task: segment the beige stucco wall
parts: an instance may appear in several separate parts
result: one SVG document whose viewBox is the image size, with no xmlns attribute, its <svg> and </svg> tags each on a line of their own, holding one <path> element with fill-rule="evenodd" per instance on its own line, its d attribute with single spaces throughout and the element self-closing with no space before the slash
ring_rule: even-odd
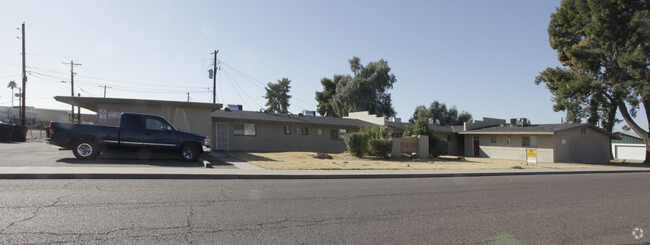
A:
<svg viewBox="0 0 650 245">
<path fill-rule="evenodd" d="M 98 104 L 98 123 L 104 125 L 110 125 L 117 126 L 119 122 L 119 119 L 111 118 L 102 119 L 101 113 L 102 109 L 106 110 L 107 112 L 119 115 L 124 112 L 128 112 L 148 114 L 158 115 L 164 117 L 177 128 L 182 131 L 193 133 L 209 137 L 212 143 L 214 142 L 211 124 L 211 109 L 205 108 L 188 108 L 176 106 L 160 105 L 125 104 L 124 104 Z"/>
<path fill-rule="evenodd" d="M 385 119 L 384 117 L 380 117 L 374 114 L 371 114 L 367 111 L 362 111 L 358 112 L 349 112 L 348 115 L 343 117 L 344 118 L 356 119 L 367 122 L 382 126 L 386 125 L 385 124 Z"/>
<path fill-rule="evenodd" d="M 479 141 L 480 157 L 486 157 L 498 159 L 519 160 L 526 161 L 526 149 L 533 149 L 537 150 L 537 162 L 554 162 L 554 139 L 553 135 L 519 135 L 513 134 L 511 135 L 465 135 L 465 156 L 472 157 L 474 156 L 474 141 L 473 136 L 479 136 Z M 524 136 L 535 136 L 537 139 L 537 147 L 523 147 L 522 145 Z M 493 136 L 496 136 L 496 143 L 491 142 Z M 507 143 L 507 139 L 510 139 L 510 144 Z"/>
<path fill-rule="evenodd" d="M 219 123 L 228 123 L 229 150 L 234 151 L 257 151 L 264 152 L 287 151 L 321 152 L 336 153 L 343 152 L 347 150 L 343 140 L 332 140 L 330 134 L 330 129 L 339 129 L 339 127 L 334 127 L 298 124 L 291 124 L 271 123 L 226 121 L 218 118 L 214 118 L 213 123 L 213 128 Z M 234 123 L 253 123 L 256 127 L 256 136 L 234 135 Z M 296 127 L 308 127 L 308 135 L 296 135 Z M 291 126 L 291 134 L 284 134 L 284 126 Z M 358 128 L 344 128 L 349 132 L 358 131 Z M 320 128 L 321 134 L 317 134 Z"/>
<path fill-rule="evenodd" d="M 609 135 L 603 133 L 587 126 L 583 135 L 581 128 L 577 128 L 559 132 L 556 133 L 555 142 L 555 161 L 558 162 L 594 163 L 608 163 L 610 160 L 610 139 Z"/>
</svg>

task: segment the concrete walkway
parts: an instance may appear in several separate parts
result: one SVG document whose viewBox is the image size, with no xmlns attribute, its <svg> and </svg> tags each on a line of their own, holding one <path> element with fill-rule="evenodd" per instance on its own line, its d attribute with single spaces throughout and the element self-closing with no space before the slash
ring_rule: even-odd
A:
<svg viewBox="0 0 650 245">
<path fill-rule="evenodd" d="M 246 170 L 265 170 L 262 168 L 234 158 L 232 158 L 224 154 L 217 152 L 211 152 L 210 155 L 217 158 L 222 161 L 228 164 L 232 164 L 234 166 L 239 169 Z"/>
</svg>

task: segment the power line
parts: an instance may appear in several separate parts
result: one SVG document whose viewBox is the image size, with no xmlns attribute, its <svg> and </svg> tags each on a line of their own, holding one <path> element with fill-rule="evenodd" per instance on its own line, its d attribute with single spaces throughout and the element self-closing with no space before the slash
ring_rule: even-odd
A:
<svg viewBox="0 0 650 245">
<path fill-rule="evenodd" d="M 130 43 L 126 43 L 114 41 L 110 41 L 89 36 L 81 35 L 74 33 L 67 32 L 53 29 L 46 27 L 30 24 L 34 28 L 48 31 L 53 32 L 59 35 L 65 35 L 68 39 L 70 36 L 74 36 L 78 38 L 82 38 L 87 39 L 103 42 L 110 43 L 118 45 L 130 47 L 134 47 L 140 49 L 146 49 L 153 50 L 170 52 L 183 53 L 199 55 L 204 55 L 204 53 L 187 51 L 188 50 L 178 50 L 148 46 L 140 45 L 134 45 Z"/>
<path fill-rule="evenodd" d="M 248 108 L 252 108 L 241 95 L 233 83 L 235 83 L 234 81 L 227 71 L 224 71 L 224 73 L 228 81 L 231 85 L 231 86 L 235 92 L 240 98 L 242 101 Z"/>
<path fill-rule="evenodd" d="M 264 89 L 266 86 L 267 85 L 263 83 L 244 73 L 240 71 L 234 67 L 222 61 L 219 62 L 223 64 L 227 67 L 232 70 L 237 74 L 244 78 L 256 86 L 262 89 Z"/>
</svg>

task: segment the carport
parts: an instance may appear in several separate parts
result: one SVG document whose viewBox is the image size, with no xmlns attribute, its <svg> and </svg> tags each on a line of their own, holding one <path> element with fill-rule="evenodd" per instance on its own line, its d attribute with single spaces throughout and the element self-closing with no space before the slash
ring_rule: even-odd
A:
<svg viewBox="0 0 650 245">
<path fill-rule="evenodd" d="M 118 126 L 120 115 L 124 112 L 130 112 L 159 115 L 164 117 L 176 127 L 180 130 L 197 134 L 208 136 L 212 142 L 214 142 L 211 124 L 212 120 L 211 113 L 222 108 L 222 104 L 154 100 L 131 99 L 115 98 L 55 96 L 54 99 L 60 102 L 80 107 L 97 113 L 98 123 L 102 125 L 107 125 Z"/>
</svg>

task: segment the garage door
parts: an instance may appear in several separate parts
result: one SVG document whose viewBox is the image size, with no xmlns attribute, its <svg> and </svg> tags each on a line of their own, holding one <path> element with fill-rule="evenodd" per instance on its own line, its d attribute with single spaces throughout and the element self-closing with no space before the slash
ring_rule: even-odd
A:
<svg viewBox="0 0 650 245">
<path fill-rule="evenodd" d="M 645 153 L 646 149 L 644 145 L 617 145 L 615 148 L 616 152 L 615 153 L 615 158 L 617 159 L 634 160 L 645 160 Z"/>
</svg>

